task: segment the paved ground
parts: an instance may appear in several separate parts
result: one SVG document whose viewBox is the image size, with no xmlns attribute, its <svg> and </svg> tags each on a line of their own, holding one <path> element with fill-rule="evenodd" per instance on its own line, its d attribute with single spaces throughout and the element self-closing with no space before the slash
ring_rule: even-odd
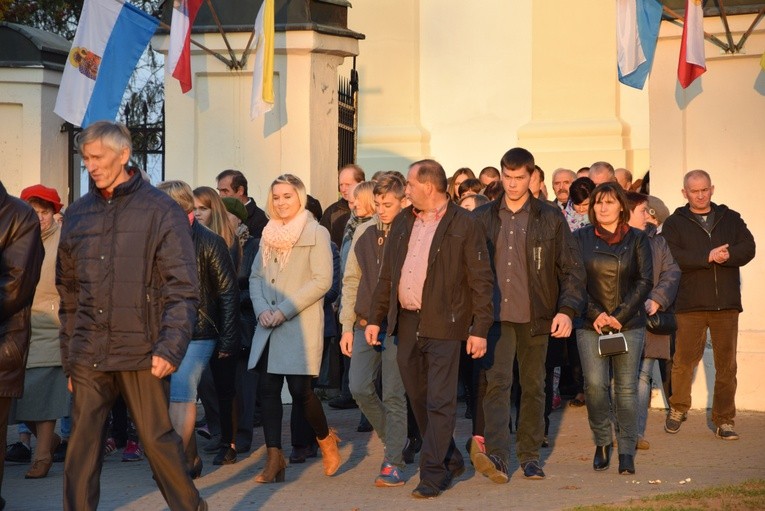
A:
<svg viewBox="0 0 765 511">
<path fill-rule="evenodd" d="M 647 437 L 651 442 L 651 450 L 638 452 L 635 476 L 618 476 L 615 463 L 609 470 L 595 473 L 590 466 L 594 450 L 584 408 L 566 408 L 553 412 L 553 433 L 551 447 L 542 451 L 547 479 L 540 481 L 525 481 L 513 463 L 510 484 L 496 485 L 469 468 L 450 490 L 437 499 L 425 501 L 414 500 L 409 496 L 417 481 L 416 467 L 408 468 L 406 474 L 412 479 L 402 488 L 377 489 L 372 483 L 381 462 L 382 446 L 374 434 L 356 433 L 358 411 L 327 410 L 328 419 L 344 440 L 341 447 L 344 463 L 337 475 L 329 479 L 323 475 L 321 459 L 288 467 L 285 484 L 257 485 L 250 481 L 262 468 L 265 455 L 260 429 L 256 431 L 256 451 L 243 455 L 235 465 L 217 468 L 211 465 L 213 455 L 204 455 L 205 469 L 197 484 L 212 510 L 397 510 L 554 510 L 589 504 L 617 502 L 635 498 L 741 481 L 752 478 L 765 478 L 765 413 L 739 412 L 736 429 L 742 437 L 739 441 L 722 441 L 715 438 L 703 411 L 693 411 L 677 436 L 663 433 L 664 412 L 650 411 Z M 149 511 L 167 509 L 153 482 L 147 461 L 123 464 L 116 454 L 106 459 L 102 476 L 101 509 Z M 48 477 L 41 480 L 24 480 L 27 466 L 7 464 L 2 494 L 8 502 L 6 510 L 61 510 L 63 464 L 55 464 Z M 456 433 L 457 445 L 464 449 L 470 426 L 468 420 L 459 418 Z M 16 440 L 12 427 L 10 441 Z"/>
</svg>

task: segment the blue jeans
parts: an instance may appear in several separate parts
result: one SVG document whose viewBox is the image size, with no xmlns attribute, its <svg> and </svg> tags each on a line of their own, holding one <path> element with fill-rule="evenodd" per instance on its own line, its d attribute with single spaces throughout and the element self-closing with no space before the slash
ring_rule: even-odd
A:
<svg viewBox="0 0 765 511">
<path fill-rule="evenodd" d="M 364 335 L 364 330 L 354 329 L 354 335 L 352 357 L 349 376 L 349 387 L 354 399 L 377 433 L 385 447 L 385 460 L 400 467 L 404 466 L 402 453 L 407 437 L 407 413 L 405 393 L 397 361 L 397 340 L 393 337 L 386 337 L 380 350 L 367 345 Z M 380 371 L 382 379 L 382 400 L 378 397 L 375 386 L 375 381 Z"/>
<path fill-rule="evenodd" d="M 185 355 L 181 363 L 176 372 L 171 375 L 170 396 L 170 402 L 183 403 L 192 403 L 196 402 L 197 396 L 197 389 L 203 370 L 208 364 L 215 348 L 216 340 L 192 340 L 189 344 Z"/>
<path fill-rule="evenodd" d="M 604 446 L 613 443 L 611 421 L 611 403 L 609 391 L 613 374 L 614 383 L 614 399 L 613 408 L 618 426 L 618 446 L 619 454 L 634 455 L 637 439 L 638 401 L 637 392 L 638 372 L 643 350 L 645 328 L 640 328 L 620 332 L 626 337 L 628 353 L 602 358 L 598 353 L 598 333 L 592 330 L 584 329 L 577 330 L 577 343 L 583 370 L 585 395 L 590 427 L 593 433 L 595 445 Z"/>
<path fill-rule="evenodd" d="M 639 371 L 638 394 L 638 420 L 637 427 L 638 437 L 644 437 L 647 422 L 648 408 L 650 403 L 652 386 L 652 375 L 655 363 L 657 359 L 651 358 L 642 358 Z"/>
</svg>

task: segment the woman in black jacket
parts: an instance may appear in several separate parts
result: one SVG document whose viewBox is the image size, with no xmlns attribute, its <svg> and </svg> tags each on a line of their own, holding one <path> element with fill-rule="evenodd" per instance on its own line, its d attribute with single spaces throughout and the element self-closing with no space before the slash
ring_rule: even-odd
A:
<svg viewBox="0 0 765 511">
<path fill-rule="evenodd" d="M 644 304 L 652 287 L 652 259 L 649 241 L 645 233 L 629 226 L 630 209 L 623 191 L 617 183 L 602 183 L 592 192 L 588 212 L 591 224 L 575 231 L 574 235 L 580 246 L 586 272 L 588 299 L 583 328 L 577 330 L 577 340 L 584 376 L 584 385 L 589 421 L 596 445 L 593 468 L 602 471 L 609 467 L 613 443 L 610 390 L 613 375 L 614 412 L 617 424 L 620 474 L 634 474 L 634 456 L 637 439 L 637 387 L 639 366 L 643 348 L 646 318 Z M 627 352 L 610 356 L 600 356 L 599 351 L 599 335 L 618 331 L 626 338 Z"/>
<path fill-rule="evenodd" d="M 164 191 L 180 205 L 189 216 L 196 254 L 199 283 L 199 308 L 190 343 L 178 370 L 171 375 L 170 404 L 170 416 L 174 427 L 183 440 L 187 454 L 194 466 L 190 468 L 193 478 L 201 474 L 201 461 L 196 454 L 195 442 L 189 454 L 188 448 L 193 436 L 196 412 L 197 388 L 202 372 L 212 358 L 222 363 L 231 360 L 231 380 L 239 347 L 239 295 L 236 272 L 224 240 L 195 220 L 192 213 L 194 204 L 191 188 L 183 181 L 166 181 L 157 187 Z M 213 464 L 233 463 L 237 460 L 233 442 L 234 426 L 232 416 L 233 394 L 225 412 L 221 401 L 221 430 L 226 433 L 227 443 L 222 446 Z"/>
</svg>

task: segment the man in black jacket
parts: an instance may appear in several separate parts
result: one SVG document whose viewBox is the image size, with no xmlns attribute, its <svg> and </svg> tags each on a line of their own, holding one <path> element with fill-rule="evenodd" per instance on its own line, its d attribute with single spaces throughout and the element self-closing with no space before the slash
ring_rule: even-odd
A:
<svg viewBox="0 0 765 511">
<path fill-rule="evenodd" d="M 473 440 L 470 453 L 475 469 L 497 483 L 507 483 L 510 446 L 508 422 L 514 359 L 518 358 L 519 380 L 522 391 L 516 440 L 518 456 L 524 476 L 529 479 L 543 479 L 545 475 L 539 463 L 539 449 L 544 439 L 545 365 L 549 335 L 563 342 L 572 333 L 572 319 L 584 306 L 585 275 L 579 251 L 564 217 L 558 209 L 545 201 L 534 198 L 530 189 L 531 177 L 535 167 L 533 155 L 524 148 L 513 148 L 501 158 L 501 177 L 504 193 L 499 199 L 480 208 L 474 213 L 485 229 L 495 278 L 494 295 L 495 299 L 494 318 L 496 322 L 489 335 L 489 356 L 483 361 L 487 384 L 483 401 L 485 424 L 485 447 Z"/>
<path fill-rule="evenodd" d="M 669 216 L 663 225 L 662 232 L 677 263 L 682 271 L 679 288 L 675 303 L 677 330 L 672 372 L 672 395 L 669 400 L 670 410 L 665 423 L 665 432 L 677 433 L 691 406 L 691 387 L 694 370 L 702 358 L 709 328 L 713 341 L 715 380 L 711 420 L 716 424 L 716 437 L 725 440 L 737 440 L 739 435 L 734 431 L 735 406 L 738 317 L 742 309 L 740 289 L 740 268 L 755 257 L 755 241 L 740 214 L 725 206 L 711 202 L 714 189 L 709 174 L 702 170 L 692 170 L 685 175 L 682 193 L 688 203 Z"/>
<path fill-rule="evenodd" d="M 39 221 L 33 209 L 25 202 L 9 195 L 0 180 L 0 490 L 2 485 L 9 411 L 13 399 L 22 397 L 25 370 L 30 338 L 30 310 L 38 281 L 44 254 Z M 0 509 L 5 508 L 5 501 L 0 496 Z"/>
<path fill-rule="evenodd" d="M 247 213 L 247 218 L 245 223 L 251 236 L 255 238 L 260 238 L 264 227 L 268 223 L 268 219 L 264 211 L 258 207 L 254 199 L 248 196 L 248 182 L 245 176 L 239 170 L 227 169 L 222 172 L 216 177 L 217 189 L 221 197 L 231 197 L 237 199 L 245 206 Z"/>
<path fill-rule="evenodd" d="M 481 358 L 486 352 L 486 336 L 492 321 L 492 276 L 486 252 L 485 240 L 475 219 L 448 198 L 445 170 L 434 160 L 423 160 L 410 165 L 405 193 L 413 205 L 401 212 L 394 220 L 386 243 L 379 280 L 374 293 L 365 336 L 369 346 L 379 346 L 380 328 L 387 316 L 387 335 L 399 335 L 397 359 L 402 379 L 424 441 L 420 455 L 420 482 L 411 494 L 417 498 L 434 498 L 449 487 L 453 479 L 464 472 L 464 461 L 452 438 L 456 420 L 456 396 L 459 359 L 462 342 L 467 339 L 466 351 L 474 358 Z"/>
<path fill-rule="evenodd" d="M 184 356 L 196 316 L 198 285 L 194 251 L 188 219 L 178 204 L 142 179 L 139 172 L 129 173 L 126 167 L 131 151 L 131 136 L 125 125 L 97 121 L 82 132 L 79 153 L 96 187 L 69 207 L 62 230 L 57 259 L 56 282 L 61 299 L 61 360 L 73 394 L 73 425 L 64 470 L 64 511 L 96 510 L 100 494 L 100 474 L 103 462 L 99 439 L 103 440 L 103 423 L 118 394 L 124 397 L 160 490 L 172 510 L 207 510 L 185 467 L 180 437 L 174 432 L 168 413 L 168 376 L 176 370 Z"/>
</svg>

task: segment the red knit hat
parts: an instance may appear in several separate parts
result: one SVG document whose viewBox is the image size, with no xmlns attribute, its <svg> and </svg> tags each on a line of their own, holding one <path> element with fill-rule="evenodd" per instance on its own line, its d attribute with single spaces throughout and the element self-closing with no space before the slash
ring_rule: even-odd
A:
<svg viewBox="0 0 765 511">
<path fill-rule="evenodd" d="M 25 188 L 21 193 L 21 199 L 25 201 L 29 201 L 29 199 L 34 198 L 40 199 L 48 202 L 52 204 L 54 209 L 54 213 L 59 213 L 59 212 L 63 206 L 57 191 L 55 189 L 46 187 L 40 184 L 38 184 Z"/>
</svg>

